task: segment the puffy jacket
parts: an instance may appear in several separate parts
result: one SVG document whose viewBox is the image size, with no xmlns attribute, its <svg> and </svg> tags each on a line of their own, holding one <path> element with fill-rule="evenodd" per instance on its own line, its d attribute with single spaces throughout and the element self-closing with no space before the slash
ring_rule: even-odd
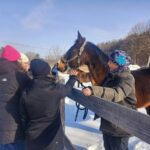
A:
<svg viewBox="0 0 150 150">
<path fill-rule="evenodd" d="M 12 143 L 18 141 L 24 140 L 23 130 L 22 130 L 20 121 L 19 116 L 19 102 L 21 95 L 21 93 L 22 91 L 30 80 L 26 75 L 22 73 L 17 71 L 17 66 L 13 63 L 6 60 L 2 58 L 0 58 L 0 144 L 5 144 Z"/>
<path fill-rule="evenodd" d="M 25 130 L 26 138 L 26 149 L 29 150 L 63 150 L 63 134 L 60 116 L 60 109 L 59 111 L 60 100 L 63 98 L 71 91 L 74 84 L 76 80 L 76 76 L 71 76 L 69 80 L 66 84 L 67 85 L 56 84 L 50 79 L 52 78 L 45 77 L 41 77 L 39 76 L 34 79 L 29 89 L 27 89 L 24 93 L 21 101 L 20 110 L 23 126 Z"/>
<path fill-rule="evenodd" d="M 93 86 L 92 89 L 95 96 L 118 103 L 125 106 L 135 109 L 136 102 L 135 91 L 135 82 L 134 78 L 128 69 L 125 71 L 119 73 L 111 74 L 110 74 L 106 77 L 102 84 L 102 86 Z M 107 134 L 114 136 L 128 136 L 131 134 L 129 134 L 118 127 L 117 126 L 102 118 L 101 119 L 101 123 L 100 130 Z"/>
</svg>

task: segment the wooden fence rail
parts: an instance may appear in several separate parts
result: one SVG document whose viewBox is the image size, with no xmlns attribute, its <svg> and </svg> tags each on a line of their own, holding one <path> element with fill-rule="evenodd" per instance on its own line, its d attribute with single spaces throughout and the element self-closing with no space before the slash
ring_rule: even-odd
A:
<svg viewBox="0 0 150 150">
<path fill-rule="evenodd" d="M 71 93 L 68 96 L 68 97 L 81 104 L 87 108 L 91 110 L 100 116 L 111 122 L 129 133 L 130 133 L 135 136 L 150 144 L 150 116 L 146 115 L 121 105 L 114 103 L 110 101 L 98 98 L 94 96 L 88 96 L 90 97 L 84 96 L 82 92 L 76 89 L 73 89 Z"/>
</svg>

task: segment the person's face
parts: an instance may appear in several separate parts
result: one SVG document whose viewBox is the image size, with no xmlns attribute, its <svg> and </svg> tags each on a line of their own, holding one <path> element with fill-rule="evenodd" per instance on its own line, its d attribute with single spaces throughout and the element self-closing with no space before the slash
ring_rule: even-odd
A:
<svg viewBox="0 0 150 150">
<path fill-rule="evenodd" d="M 108 61 L 108 65 L 110 69 L 110 71 L 113 71 L 119 68 L 119 66 L 114 63 L 110 60 Z"/>
<path fill-rule="evenodd" d="M 24 70 L 25 69 L 27 72 L 29 68 L 29 63 L 25 62 L 22 62 L 21 64 Z"/>
</svg>

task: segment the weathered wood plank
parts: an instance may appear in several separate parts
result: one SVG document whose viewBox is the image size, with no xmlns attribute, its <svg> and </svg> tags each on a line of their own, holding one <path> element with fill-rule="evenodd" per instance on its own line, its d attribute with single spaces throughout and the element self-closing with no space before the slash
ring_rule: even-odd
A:
<svg viewBox="0 0 150 150">
<path fill-rule="evenodd" d="M 63 98 L 60 103 L 60 108 L 61 120 L 64 133 L 65 131 L 65 100 Z"/>
<path fill-rule="evenodd" d="M 73 89 L 71 93 L 67 96 L 70 98 L 74 100 L 91 110 L 97 114 L 102 117 L 128 132 L 137 137 L 150 144 L 150 116 L 146 115 L 121 105 L 114 103 L 110 101 L 98 98 L 94 96 L 89 96 L 91 97 L 84 96 L 82 92 L 76 89 Z"/>
<path fill-rule="evenodd" d="M 63 130 L 65 133 L 65 98 L 61 100 L 60 103 L 60 109 L 61 119 Z M 65 79 L 63 78 L 59 79 L 61 78 L 59 78 L 58 82 L 64 84 L 65 83 Z"/>
</svg>

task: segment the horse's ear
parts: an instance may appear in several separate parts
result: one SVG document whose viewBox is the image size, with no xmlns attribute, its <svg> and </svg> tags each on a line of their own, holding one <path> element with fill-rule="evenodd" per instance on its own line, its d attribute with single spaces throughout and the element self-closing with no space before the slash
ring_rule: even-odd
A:
<svg viewBox="0 0 150 150">
<path fill-rule="evenodd" d="M 78 39 L 82 39 L 82 37 L 79 31 L 78 32 Z"/>
<path fill-rule="evenodd" d="M 82 37 L 79 31 L 78 32 L 78 40 L 80 41 L 84 41 L 86 39 Z"/>
</svg>

